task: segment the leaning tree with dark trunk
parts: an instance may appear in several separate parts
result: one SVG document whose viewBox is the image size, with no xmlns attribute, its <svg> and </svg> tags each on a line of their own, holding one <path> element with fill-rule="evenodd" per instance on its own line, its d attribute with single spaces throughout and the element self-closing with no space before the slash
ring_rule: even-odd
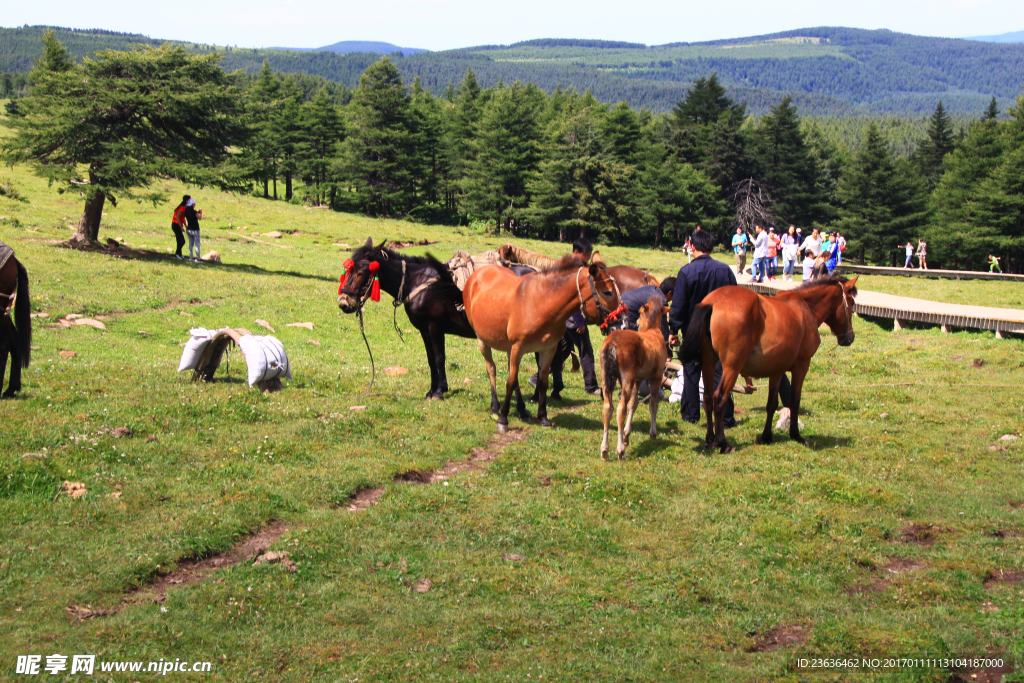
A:
<svg viewBox="0 0 1024 683">
<path fill-rule="evenodd" d="M 178 48 L 139 49 L 131 52 L 103 51 L 77 65 L 51 31 L 44 36 L 44 54 L 32 68 L 30 97 L 19 100 L 19 115 L 7 120 L 16 133 L 3 144 L 3 156 L 8 163 L 27 163 L 62 191 L 79 191 L 85 196 L 85 207 L 72 242 L 85 243 L 97 240 L 105 202 L 127 197 L 158 202 L 166 200 L 165 193 L 150 186 L 154 179 L 174 178 L 199 186 L 235 187 L 236 183 L 223 170 L 229 146 L 240 143 L 246 132 L 241 114 L 241 98 L 217 63 L 219 55 L 193 56 Z"/>
<path fill-rule="evenodd" d="M 746 232 L 753 232 L 754 225 L 769 226 L 775 222 L 776 217 L 770 208 L 774 201 L 767 189 L 759 182 L 752 178 L 747 178 L 736 183 L 730 187 L 729 197 L 735 218 L 735 227 L 741 227 Z"/>
</svg>

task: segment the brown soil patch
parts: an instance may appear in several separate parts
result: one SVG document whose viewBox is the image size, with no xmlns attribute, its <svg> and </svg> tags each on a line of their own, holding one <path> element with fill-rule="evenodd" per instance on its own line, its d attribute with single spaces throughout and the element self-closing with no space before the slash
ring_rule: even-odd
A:
<svg viewBox="0 0 1024 683">
<path fill-rule="evenodd" d="M 436 243 L 436 241 L 427 240 L 426 238 L 419 241 L 401 242 L 402 241 L 394 242 L 389 242 L 387 246 L 393 249 L 400 250 L 412 246 L 428 246 Z"/>
<path fill-rule="evenodd" d="M 1014 509 L 1020 509 L 1024 508 L 1024 501 L 1015 501 L 1009 503 L 1010 507 Z"/>
<path fill-rule="evenodd" d="M 1007 664 L 1004 659 L 1004 665 L 1000 667 L 992 667 L 981 669 L 970 669 L 963 672 L 955 672 L 950 679 L 950 683 L 1003 683 L 1005 675 L 1015 673 L 1013 665 Z M 997 655 L 988 655 L 991 657 L 1000 657 Z"/>
<path fill-rule="evenodd" d="M 1013 584 L 1021 583 L 1024 579 L 1024 571 L 1011 569 L 998 569 L 996 570 L 989 570 L 986 575 L 984 582 L 985 587 L 990 587 L 996 584 L 1002 583 Z"/>
<path fill-rule="evenodd" d="M 881 570 L 890 574 L 897 575 L 908 573 L 920 570 L 926 567 L 924 563 L 906 559 L 899 559 L 882 566 Z"/>
<path fill-rule="evenodd" d="M 360 512 L 367 509 L 376 503 L 384 492 L 384 487 L 378 487 L 376 488 L 369 488 L 359 489 L 348 501 L 347 511 L 352 512 Z"/>
<path fill-rule="evenodd" d="M 901 531 L 900 542 L 907 543 L 912 543 L 926 547 L 929 547 L 935 543 L 936 539 L 936 535 L 939 530 L 938 527 L 922 524 L 915 524 L 904 527 Z"/>
<path fill-rule="evenodd" d="M 94 618 L 105 616 L 109 614 L 108 610 L 93 609 L 88 606 L 77 606 L 73 605 L 66 608 L 65 609 L 74 620 L 78 621 L 82 621 Z"/>
<path fill-rule="evenodd" d="M 798 623 L 778 626 L 765 634 L 757 636 L 754 645 L 746 650 L 750 652 L 769 652 L 798 645 L 806 641 L 808 637 L 807 629 Z"/>
</svg>

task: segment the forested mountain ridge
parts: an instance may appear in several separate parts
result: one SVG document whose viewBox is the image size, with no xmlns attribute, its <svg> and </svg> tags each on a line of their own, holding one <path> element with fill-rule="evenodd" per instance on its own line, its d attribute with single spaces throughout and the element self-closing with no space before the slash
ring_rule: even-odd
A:
<svg viewBox="0 0 1024 683">
<path fill-rule="evenodd" d="M 682 98 L 695 80 L 715 73 L 733 99 L 747 103 L 749 113 L 762 114 L 788 94 L 804 115 L 843 116 L 928 114 L 940 99 L 953 117 L 975 117 L 994 96 L 1002 109 L 1010 105 L 1024 83 L 1024 45 L 925 37 L 879 30 L 819 27 L 737 39 L 649 46 L 625 42 L 572 39 L 539 39 L 508 46 L 483 46 L 394 57 L 405 81 L 419 76 L 424 88 L 441 95 L 451 83 L 458 83 L 470 66 L 483 87 L 520 80 L 552 93 L 560 84 L 564 89 L 588 90 L 603 102 L 625 101 L 633 107 L 666 113 Z M 378 54 L 243 48 L 179 42 L 188 52 L 223 52 L 222 66 L 228 70 L 243 69 L 254 75 L 266 58 L 274 71 L 322 76 L 354 89 L 363 70 L 379 58 Z M 0 29 L 0 72 L 25 73 L 39 54 L 44 27 Z M 126 50 L 136 45 L 157 45 L 165 42 L 136 34 L 57 29 L 57 36 L 77 60 L 102 48 Z"/>
</svg>

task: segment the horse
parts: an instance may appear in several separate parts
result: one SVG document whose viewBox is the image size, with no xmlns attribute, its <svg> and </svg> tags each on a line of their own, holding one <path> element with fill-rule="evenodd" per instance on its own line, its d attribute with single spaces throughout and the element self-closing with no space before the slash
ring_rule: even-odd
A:
<svg viewBox="0 0 1024 683">
<path fill-rule="evenodd" d="M 696 307 L 683 339 L 681 355 L 685 363 L 701 359 L 704 387 L 712 387 L 716 365 L 721 360 L 723 369 L 720 383 L 713 393 L 705 390 L 704 405 L 707 422 L 706 447 L 718 446 L 723 454 L 732 451 L 724 436 L 723 411 L 726 401 L 739 375 L 769 378 L 766 423 L 760 441 L 766 444 L 772 442 L 772 421 L 778 406 L 778 389 L 782 374 L 792 372 L 790 438 L 805 447 L 809 443 L 800 436 L 798 419 L 802 386 L 811 361 L 821 342 L 818 329 L 823 322 L 828 326 L 841 346 L 852 345 L 855 335 L 852 327 L 853 299 L 857 296 L 856 280 L 833 275 L 807 282 L 794 289 L 781 292 L 771 298 L 738 286 L 721 287 L 712 292 Z"/>
<path fill-rule="evenodd" d="M 526 353 L 538 352 L 539 375 L 538 382 L 539 397 L 537 418 L 541 426 L 550 427 L 546 409 L 548 375 L 559 341 L 565 332 L 565 323 L 575 310 L 581 310 L 588 320 L 601 320 L 620 305 L 616 284 L 603 263 L 587 264 L 570 254 L 551 267 L 538 273 L 519 276 L 500 266 L 486 266 L 475 271 L 468 279 L 463 293 L 466 315 L 476 334 L 486 365 L 491 387 L 491 412 L 498 412 L 497 427 L 499 432 L 507 431 L 509 406 L 512 393 L 519 388 L 518 378 L 520 361 Z M 491 349 L 508 352 L 509 370 L 504 401 L 498 406 L 495 367 Z M 530 420 L 524 404 L 519 405 L 521 419 Z"/>
<path fill-rule="evenodd" d="M 32 330 L 28 275 L 24 266 L 14 255 L 10 247 L 0 242 L 0 386 L 1 388 L 9 354 L 11 359 L 11 371 L 7 390 L 2 394 L 2 398 L 12 398 L 21 388 L 21 370 L 28 367 L 30 362 Z M 14 303 L 14 312 L 13 321 L 10 311 L 12 299 Z"/>
<path fill-rule="evenodd" d="M 602 345 L 600 353 L 602 369 L 603 407 L 603 437 L 601 445 L 601 458 L 608 459 L 608 436 L 614 390 L 617 382 L 621 382 L 622 388 L 616 415 L 618 432 L 617 455 L 621 459 L 628 444 L 641 381 L 648 380 L 651 386 L 650 403 L 651 426 L 649 434 L 652 439 L 657 436 L 656 419 L 660 396 L 659 388 L 662 383 L 668 358 L 668 352 L 661 329 L 661 316 L 668 313 L 670 307 L 660 305 L 663 300 L 653 296 L 639 311 L 639 331 L 627 330 L 618 330 L 611 333 Z"/>
</svg>

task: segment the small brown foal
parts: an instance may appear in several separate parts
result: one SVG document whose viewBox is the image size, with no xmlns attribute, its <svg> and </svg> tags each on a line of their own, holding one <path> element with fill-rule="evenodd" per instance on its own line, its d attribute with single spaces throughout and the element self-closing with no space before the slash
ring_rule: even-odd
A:
<svg viewBox="0 0 1024 683">
<path fill-rule="evenodd" d="M 619 330 L 611 333 L 602 346 L 601 353 L 603 400 L 603 420 L 604 428 L 601 449 L 601 458 L 608 459 L 608 436 L 614 390 L 617 382 L 621 382 L 622 388 L 617 411 L 618 441 L 616 453 L 622 459 L 630 435 L 633 416 L 637 406 L 640 381 L 648 380 L 651 388 L 650 403 L 651 425 L 649 434 L 653 438 L 657 436 L 656 420 L 661 386 L 668 356 L 666 344 L 660 326 L 661 316 L 668 312 L 668 307 L 662 307 L 657 297 L 652 297 L 639 311 L 639 332 L 630 330 Z"/>
</svg>

